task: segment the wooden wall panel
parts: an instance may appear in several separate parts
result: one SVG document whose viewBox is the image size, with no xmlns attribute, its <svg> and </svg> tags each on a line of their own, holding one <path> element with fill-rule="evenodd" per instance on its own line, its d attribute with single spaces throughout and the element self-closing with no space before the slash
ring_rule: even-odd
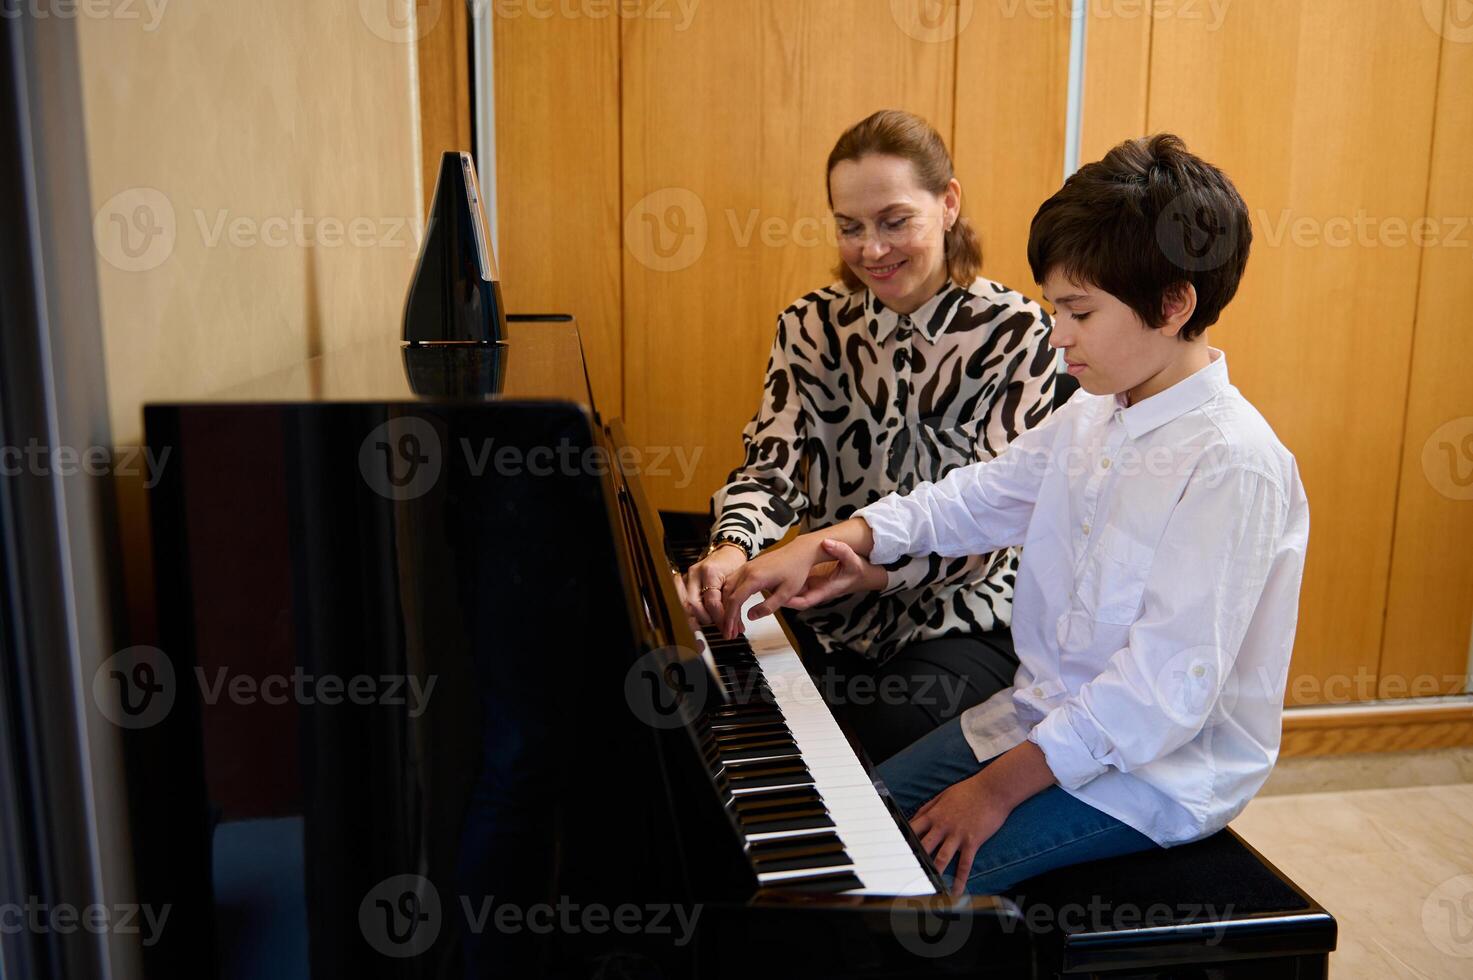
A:
<svg viewBox="0 0 1473 980">
<path fill-rule="evenodd" d="M 1147 101 L 1151 62 L 1152 16 L 1146 16 L 1144 4 L 1140 16 L 1122 17 L 1092 2 L 1088 10 L 1080 160 L 1081 164 L 1101 159 L 1108 150 L 1123 140 L 1145 135 L 1147 128 Z"/>
<path fill-rule="evenodd" d="M 623 96 L 626 406 L 633 443 L 699 457 L 693 474 L 685 479 L 674 461 L 645 477 L 658 506 L 705 510 L 710 494 L 740 457 L 740 431 L 759 401 L 762 374 L 778 313 L 795 298 L 828 282 L 838 260 L 826 199 L 824 163 L 836 137 L 849 125 L 880 107 L 915 110 L 948 133 L 952 117 L 954 34 L 947 21 L 928 22 L 923 0 L 916 0 L 916 20 L 894 16 L 891 0 L 727 0 L 700 5 L 683 31 L 676 21 L 633 17 L 623 23 Z"/>
<path fill-rule="evenodd" d="M 1460 693 L 1467 687 L 1473 614 L 1473 379 L 1473 340 L 1469 312 L 1473 307 L 1473 182 L 1469 178 L 1469 161 L 1473 156 L 1473 114 L 1466 94 L 1473 89 L 1473 44 L 1449 40 L 1443 42 L 1427 214 L 1432 224 L 1423 228 L 1425 239 L 1403 442 L 1384 647 L 1380 667 L 1383 697 L 1397 678 L 1437 677 L 1441 693 Z"/>
<path fill-rule="evenodd" d="M 979 4 L 957 39 L 956 125 L 952 148 L 963 191 L 964 209 L 981 233 L 984 255 L 983 274 L 1037 299 L 1041 295 L 1027 266 L 1026 249 L 1031 220 L 1039 205 L 1059 188 L 1063 178 L 1071 24 L 1066 5 L 1050 5 L 1047 16 L 1030 16 L 1022 5 Z"/>
<path fill-rule="evenodd" d="M 1233 379 L 1297 456 L 1310 498 L 1312 529 L 1293 676 L 1324 677 L 1377 670 L 1385 608 L 1419 261 L 1418 249 L 1377 240 L 1388 217 L 1413 218 L 1424 208 L 1439 43 L 1417 4 L 1388 4 L 1373 0 L 1288 0 L 1271 4 L 1234 4 L 1215 32 L 1200 22 L 1164 18 L 1153 25 L 1148 128 L 1178 132 L 1200 153 L 1232 174 L 1254 215 L 1256 242 L 1243 288 L 1211 339 L 1229 354 Z M 1371 219 L 1370 244 L 1357 243 L 1359 216 Z"/>
<path fill-rule="evenodd" d="M 424 206 L 427 214 L 432 198 L 442 156 L 445 151 L 473 151 L 470 99 L 469 25 L 466 5 L 448 0 L 431 0 L 415 10 L 418 23 L 417 61 L 420 107 L 420 141 Z"/>
<path fill-rule="evenodd" d="M 597 405 L 606 417 L 623 414 L 620 239 L 619 20 L 612 16 L 533 16 L 531 6 L 493 4 L 499 262 L 506 304 L 511 312 L 566 312 L 577 317 Z"/>
</svg>

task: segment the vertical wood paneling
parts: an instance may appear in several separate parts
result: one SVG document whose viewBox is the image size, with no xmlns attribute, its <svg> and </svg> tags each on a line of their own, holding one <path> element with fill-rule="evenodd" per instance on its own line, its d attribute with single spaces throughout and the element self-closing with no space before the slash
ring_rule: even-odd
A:
<svg viewBox="0 0 1473 980">
<path fill-rule="evenodd" d="M 1382 696 L 1399 697 L 1440 693 L 1460 693 L 1466 686 L 1473 615 L 1473 367 L 1473 337 L 1469 311 L 1473 306 L 1473 182 L 1469 178 L 1469 162 L 1473 157 L 1473 117 L 1466 94 L 1473 89 L 1473 46 L 1464 39 L 1443 41 L 1427 215 L 1431 222 L 1422 229 L 1425 237 L 1403 445 L 1385 636 L 1380 675 Z"/>
<path fill-rule="evenodd" d="M 470 64 L 467 56 L 469 27 L 466 6 L 462 3 L 440 1 L 439 5 L 430 2 L 417 12 L 423 32 L 417 43 L 417 67 L 419 88 L 423 197 L 427 213 L 444 151 L 469 151 L 473 150 L 470 102 Z"/>
<path fill-rule="evenodd" d="M 727 0 L 699 5 L 683 31 L 678 21 L 631 17 L 623 24 L 623 83 L 626 407 L 634 443 L 699 455 L 694 473 L 684 479 L 675 461 L 644 475 L 658 506 L 704 510 L 710 494 L 740 457 L 740 431 L 759 401 L 763 371 L 778 313 L 795 298 L 831 281 L 837 255 L 826 199 L 824 163 L 842 129 L 879 108 L 903 108 L 924 115 L 946 133 L 952 115 L 954 6 L 945 4 L 945 20 L 927 20 L 928 5 L 916 0 L 914 20 L 894 15 L 891 0 Z"/>
<path fill-rule="evenodd" d="M 958 34 L 956 128 L 953 150 L 967 214 L 981 231 L 984 254 L 984 275 L 1036 298 L 1040 295 L 1027 265 L 1026 250 L 1031 220 L 1039 205 L 1061 186 L 1065 148 L 1070 21 L 1066 4 L 1036 8 L 1036 17 L 1025 4 L 978 4 L 967 26 Z"/>
<path fill-rule="evenodd" d="M 1388 218 L 1412 219 L 1425 204 L 1438 42 L 1417 4 L 1388 4 L 1373 0 L 1286 0 L 1271 4 L 1233 4 L 1218 31 L 1201 21 L 1162 18 L 1153 27 L 1148 128 L 1179 132 L 1193 150 L 1228 170 L 1255 216 L 1254 254 L 1238 298 L 1210 336 L 1229 355 L 1232 377 L 1298 458 L 1311 503 L 1312 531 L 1290 691 L 1291 702 L 1324 700 L 1323 682 L 1335 675 L 1374 677 L 1381 647 L 1419 262 L 1418 248 L 1379 240 Z M 1343 684 L 1349 697 L 1373 697 L 1374 685 Z M 1371 220 L 1364 244 L 1355 223 L 1361 217 Z"/>
<path fill-rule="evenodd" d="M 578 321 L 597 406 L 608 418 L 622 414 L 622 347 L 620 263 L 619 20 L 613 16 L 533 16 L 544 7 L 493 4 L 499 264 L 509 311 L 572 313 Z"/>
<path fill-rule="evenodd" d="M 1123 140 L 1145 135 L 1147 124 L 1147 101 L 1151 62 L 1150 56 L 1153 18 L 1146 13 L 1150 8 L 1143 4 L 1139 16 L 1103 16 L 1108 10 L 1092 2 L 1088 8 L 1084 98 L 1082 110 L 1081 164 L 1098 160 L 1111 148 Z"/>
</svg>

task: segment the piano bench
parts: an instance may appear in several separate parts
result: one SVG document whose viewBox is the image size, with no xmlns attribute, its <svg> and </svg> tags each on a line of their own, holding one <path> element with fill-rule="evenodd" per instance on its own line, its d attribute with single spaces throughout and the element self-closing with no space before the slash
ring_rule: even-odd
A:
<svg viewBox="0 0 1473 980">
<path fill-rule="evenodd" d="M 1049 872 L 1019 884 L 1011 891 L 1034 941 L 1037 977 L 1163 978 L 1223 979 L 1243 977 L 1265 980 L 1326 977 L 1338 930 L 1333 916 L 1229 828 L 1199 842 L 1158 851 L 1086 863 Z"/>
</svg>

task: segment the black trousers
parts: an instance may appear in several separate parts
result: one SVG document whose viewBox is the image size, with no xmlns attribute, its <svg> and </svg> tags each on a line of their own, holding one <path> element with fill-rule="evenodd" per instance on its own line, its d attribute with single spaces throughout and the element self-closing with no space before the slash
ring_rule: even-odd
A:
<svg viewBox="0 0 1473 980">
<path fill-rule="evenodd" d="M 824 654 L 811 630 L 791 615 L 786 619 L 802 650 L 805 665 L 838 720 L 856 737 L 876 766 L 922 736 L 1011 685 L 1018 665 L 1010 630 L 1002 628 L 983 633 L 922 640 L 905 647 L 882 665 L 847 650 Z"/>
</svg>

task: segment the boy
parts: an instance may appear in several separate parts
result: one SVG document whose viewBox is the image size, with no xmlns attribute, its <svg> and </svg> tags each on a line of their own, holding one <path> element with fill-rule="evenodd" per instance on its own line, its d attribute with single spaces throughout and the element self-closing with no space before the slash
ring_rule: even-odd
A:
<svg viewBox="0 0 1473 980">
<path fill-rule="evenodd" d="M 1226 175 L 1193 155 L 1172 135 L 1125 142 L 1072 177 L 1034 216 L 1029 243 L 1030 268 L 1057 313 L 1051 339 L 1083 389 L 1040 427 L 1022 434 L 997 459 L 956 470 L 938 482 L 878 500 L 844 521 L 756 558 L 722 588 L 726 634 L 736 634 L 745 600 L 761 589 L 769 594 L 749 615 L 810 606 L 846 592 L 885 587 L 885 564 L 905 555 L 959 556 L 1023 544 L 1012 624 L 1021 665 L 1012 686 L 925 736 L 877 770 L 955 892 L 995 893 L 1052 868 L 1205 838 L 1229 823 L 1262 785 L 1275 762 L 1308 528 L 1308 508 L 1294 460 L 1256 410 L 1229 384 L 1225 359 L 1205 335 L 1237 290 L 1252 239 L 1246 206 Z"/>
</svg>

